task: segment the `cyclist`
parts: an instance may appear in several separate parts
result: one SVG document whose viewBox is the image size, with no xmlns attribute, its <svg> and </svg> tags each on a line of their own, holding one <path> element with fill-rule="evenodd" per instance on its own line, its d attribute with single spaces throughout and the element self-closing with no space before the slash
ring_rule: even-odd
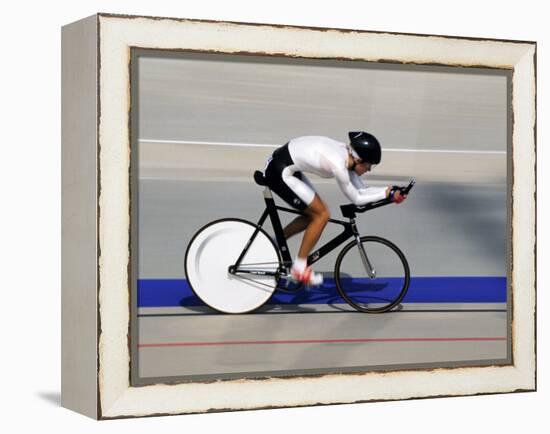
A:
<svg viewBox="0 0 550 434">
<path fill-rule="evenodd" d="M 362 205 L 390 197 L 395 203 L 401 203 L 406 197 L 397 189 L 390 187 L 366 187 L 360 177 L 381 162 L 381 147 L 376 137 L 366 132 L 348 132 L 349 144 L 341 142 L 322 136 L 305 136 L 296 138 L 275 150 L 268 159 L 264 174 L 267 185 L 286 202 L 305 214 L 296 218 L 285 227 L 284 234 L 286 239 L 305 230 L 298 254 L 293 263 L 290 273 L 293 279 L 307 285 L 321 285 L 323 281 L 322 274 L 313 272 L 307 264 L 307 258 L 320 237 L 323 230 L 330 217 L 329 210 L 303 172 L 312 173 L 324 178 L 335 178 L 342 192 L 356 205 Z"/>
</svg>

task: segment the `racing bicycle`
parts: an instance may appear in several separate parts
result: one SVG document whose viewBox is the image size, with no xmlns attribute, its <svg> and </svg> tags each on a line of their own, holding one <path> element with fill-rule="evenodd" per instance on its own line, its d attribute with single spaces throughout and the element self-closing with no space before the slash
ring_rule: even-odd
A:
<svg viewBox="0 0 550 434">
<path fill-rule="evenodd" d="M 292 260 L 279 215 L 279 211 L 295 214 L 304 214 L 298 210 L 277 206 L 261 171 L 255 171 L 254 178 L 256 183 L 265 187 L 263 194 L 266 207 L 257 223 L 237 218 L 225 218 L 209 223 L 197 231 L 188 246 L 185 257 L 185 270 L 189 285 L 198 298 L 208 306 L 218 312 L 235 314 L 252 312 L 267 303 L 275 291 L 291 292 L 301 290 L 303 286 L 293 284 L 290 274 Z M 349 204 L 340 206 L 343 217 L 348 220 L 329 219 L 329 223 L 342 226 L 342 232 L 310 254 L 307 260 L 308 265 L 313 264 L 350 239 L 337 256 L 334 267 L 334 280 L 326 279 L 321 289 L 335 285 L 341 298 L 357 311 L 369 313 L 380 313 L 389 311 L 399 305 L 405 296 L 410 282 L 410 269 L 405 256 L 395 244 L 384 238 L 376 236 L 361 236 L 356 223 L 356 215 L 394 202 L 387 198 L 379 201 L 360 206 Z M 263 226 L 269 217 L 274 233 L 274 239 L 267 233 Z M 415 183 L 413 179 L 406 187 L 393 186 L 407 195 Z"/>
</svg>

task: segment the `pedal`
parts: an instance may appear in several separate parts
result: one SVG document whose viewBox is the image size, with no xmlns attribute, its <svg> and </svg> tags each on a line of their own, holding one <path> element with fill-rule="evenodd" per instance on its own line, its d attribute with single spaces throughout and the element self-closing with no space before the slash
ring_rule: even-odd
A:
<svg viewBox="0 0 550 434">
<path fill-rule="evenodd" d="M 289 293 L 295 293 L 302 289 L 304 285 L 300 282 L 296 281 L 290 274 L 288 274 L 286 269 L 281 271 L 279 282 L 277 289 L 282 292 Z"/>
</svg>

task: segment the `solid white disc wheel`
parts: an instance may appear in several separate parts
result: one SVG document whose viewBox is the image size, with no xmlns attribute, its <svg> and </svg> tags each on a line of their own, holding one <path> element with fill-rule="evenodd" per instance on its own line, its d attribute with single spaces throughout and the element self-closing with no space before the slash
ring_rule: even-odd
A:
<svg viewBox="0 0 550 434">
<path fill-rule="evenodd" d="M 246 274 L 240 274 L 234 275 L 229 273 L 229 267 L 234 265 L 253 234 L 256 226 L 244 220 L 232 219 L 223 219 L 209 224 L 198 231 L 192 240 L 186 252 L 185 264 L 187 279 L 193 291 L 207 306 L 224 313 L 244 313 L 252 311 L 264 304 L 271 296 L 277 285 L 277 279 L 273 276 Z M 260 230 L 252 242 L 240 265 L 240 269 L 275 272 L 279 268 L 280 262 L 278 253 L 272 240 L 264 231 Z"/>
</svg>

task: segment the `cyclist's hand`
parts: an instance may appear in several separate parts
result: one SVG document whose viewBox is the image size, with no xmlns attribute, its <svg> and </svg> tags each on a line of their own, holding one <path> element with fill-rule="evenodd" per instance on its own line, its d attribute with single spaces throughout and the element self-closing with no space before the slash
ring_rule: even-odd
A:
<svg viewBox="0 0 550 434">
<path fill-rule="evenodd" d="M 400 190 L 396 190 L 395 194 L 394 192 L 393 201 L 398 204 L 399 204 L 405 200 L 407 196 L 408 195 L 402 194 Z"/>
<path fill-rule="evenodd" d="M 402 202 L 406 199 L 407 195 L 402 193 L 401 188 L 403 187 L 393 186 L 390 193 L 390 197 L 392 201 L 398 204 Z"/>
</svg>

